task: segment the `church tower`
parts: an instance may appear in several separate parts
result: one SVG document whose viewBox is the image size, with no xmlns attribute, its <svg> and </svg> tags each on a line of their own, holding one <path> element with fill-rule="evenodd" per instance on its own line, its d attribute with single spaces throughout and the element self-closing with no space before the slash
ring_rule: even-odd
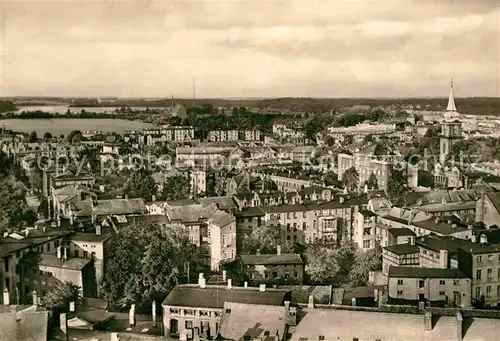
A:
<svg viewBox="0 0 500 341">
<path fill-rule="evenodd" d="M 453 79 L 451 79 L 450 86 L 450 90 L 447 107 L 444 116 L 445 121 L 452 121 L 460 118 L 460 116 L 459 112 L 458 112 L 455 104 L 454 85 Z"/>
<path fill-rule="evenodd" d="M 458 140 L 462 138 L 462 131 L 461 122 L 457 121 L 447 122 L 446 121 L 441 123 L 440 146 L 440 164 L 444 166 L 447 156 L 451 153 L 453 144 Z"/>
</svg>

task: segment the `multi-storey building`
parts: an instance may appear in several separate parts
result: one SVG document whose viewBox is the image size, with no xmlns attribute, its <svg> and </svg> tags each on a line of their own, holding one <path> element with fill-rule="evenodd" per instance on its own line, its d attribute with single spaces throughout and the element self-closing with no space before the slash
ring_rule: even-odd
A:
<svg viewBox="0 0 500 341">
<path fill-rule="evenodd" d="M 266 282 L 285 283 L 292 283 L 297 284 L 302 282 L 303 278 L 303 262 L 299 254 L 282 254 L 279 246 L 277 254 L 240 255 L 240 262 L 241 270 L 249 275 L 253 281 L 257 281 L 261 283 Z"/>
<path fill-rule="evenodd" d="M 159 145 L 163 145 L 169 142 L 185 142 L 190 141 L 194 139 L 194 128 L 191 126 L 166 126 L 159 129 L 147 129 L 143 131 L 143 135 L 139 139 L 139 143 L 151 146 Z"/>
<path fill-rule="evenodd" d="M 239 132 L 236 130 L 216 130 L 214 131 L 209 131 L 208 134 L 208 140 L 212 142 L 236 141 L 240 140 L 239 139 Z"/>
<path fill-rule="evenodd" d="M 341 153 L 338 156 L 338 174 L 339 178 L 342 178 L 343 174 L 350 168 L 354 167 L 358 174 L 359 178 L 358 186 L 362 186 L 365 182 L 369 181 L 371 175 L 374 174 L 376 176 L 379 189 L 386 190 L 391 176 L 394 163 L 397 158 L 395 154 L 378 144 L 375 144 L 351 155 Z"/>
<path fill-rule="evenodd" d="M 258 288 L 242 287 L 233 287 L 230 279 L 227 286 L 208 286 L 204 277 L 200 273 L 199 285 L 177 285 L 169 294 L 162 304 L 163 310 L 163 324 L 164 336 L 180 336 L 181 339 L 192 339 L 196 337 L 202 336 L 207 339 L 215 339 L 218 335 L 225 302 L 243 303 L 280 306 L 291 300 L 291 292 L 284 290 L 266 288 L 264 283 Z"/>
<path fill-rule="evenodd" d="M 212 204 L 207 206 L 196 204 L 175 207 L 167 205 L 165 207 L 166 214 L 171 224 L 176 224 L 188 230 L 190 234 L 190 240 L 205 252 L 207 263 L 215 270 L 219 269 L 220 263 L 234 258 L 237 252 L 236 237 L 236 220 L 234 216 L 218 209 L 217 204 Z"/>
<path fill-rule="evenodd" d="M 373 212 L 369 211 L 360 211 L 354 214 L 353 224 L 354 234 L 354 240 L 358 246 L 358 247 L 366 250 L 374 248 L 377 244 L 382 245 L 381 240 L 376 233 L 376 216 Z"/>
<path fill-rule="evenodd" d="M 397 267 L 394 266 L 389 269 L 388 280 L 388 303 L 406 303 L 429 302 L 432 306 L 439 305 L 466 308 L 470 308 L 471 304 L 471 279 L 458 269 L 432 268 Z"/>
<path fill-rule="evenodd" d="M 260 130 L 246 130 L 239 133 L 242 135 L 242 139 L 246 141 L 260 141 L 261 139 L 261 137 Z"/>
</svg>

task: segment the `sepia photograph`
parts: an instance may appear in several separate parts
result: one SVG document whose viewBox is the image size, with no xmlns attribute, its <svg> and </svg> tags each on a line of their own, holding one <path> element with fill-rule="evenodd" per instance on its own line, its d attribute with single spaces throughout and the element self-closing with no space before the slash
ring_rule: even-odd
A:
<svg viewBox="0 0 500 341">
<path fill-rule="evenodd" d="M 0 0 L 0 341 L 500 341 L 500 0 Z"/>
</svg>

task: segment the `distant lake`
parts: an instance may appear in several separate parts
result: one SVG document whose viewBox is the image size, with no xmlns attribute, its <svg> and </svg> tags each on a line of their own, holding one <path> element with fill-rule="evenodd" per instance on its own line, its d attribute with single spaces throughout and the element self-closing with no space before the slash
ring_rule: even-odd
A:
<svg viewBox="0 0 500 341">
<path fill-rule="evenodd" d="M 50 113 L 55 114 L 66 114 L 68 109 L 69 109 L 71 113 L 80 113 L 83 109 L 87 112 L 100 113 L 114 113 L 116 109 L 121 109 L 121 107 L 70 107 L 67 105 L 55 105 L 53 106 L 24 106 L 18 107 L 18 111 L 15 113 L 20 113 L 24 111 L 29 112 L 41 111 Z M 145 111 L 146 107 L 130 107 L 131 110 L 136 111 L 134 110 Z M 158 108 L 150 108 L 151 111 L 153 109 L 158 110 L 164 108 Z"/>
<path fill-rule="evenodd" d="M 0 126 L 5 126 L 6 129 L 21 132 L 28 132 L 36 131 L 39 137 L 46 132 L 49 132 L 54 135 L 66 135 L 73 130 L 88 131 L 101 131 L 105 133 L 112 132 L 123 133 L 128 130 L 140 130 L 154 127 L 154 125 L 138 121 L 131 121 L 119 119 L 63 119 L 12 119 L 0 120 Z"/>
</svg>

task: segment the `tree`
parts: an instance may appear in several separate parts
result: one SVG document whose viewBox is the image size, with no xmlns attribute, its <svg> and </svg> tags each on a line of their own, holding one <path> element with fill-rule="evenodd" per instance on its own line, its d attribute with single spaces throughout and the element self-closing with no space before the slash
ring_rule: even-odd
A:
<svg viewBox="0 0 500 341">
<path fill-rule="evenodd" d="M 378 185 L 378 180 L 375 174 L 373 173 L 371 173 L 368 180 L 365 183 L 369 189 L 371 189 L 378 190 L 379 186 Z"/>
<path fill-rule="evenodd" d="M 262 225 L 262 226 L 253 229 L 251 233 L 243 236 L 241 243 L 241 254 L 256 254 L 258 249 L 262 254 L 268 254 L 276 252 L 276 247 L 279 242 L 279 230 Z"/>
<path fill-rule="evenodd" d="M 330 147 L 334 146 L 336 141 L 335 140 L 332 136 L 327 136 L 325 140 L 325 144 Z"/>
<path fill-rule="evenodd" d="M 76 143 L 81 141 L 83 139 L 83 135 L 82 135 L 81 131 L 77 130 L 74 130 L 69 133 L 67 137 L 68 142 L 72 143 Z"/>
<path fill-rule="evenodd" d="M 324 182 L 326 186 L 330 186 L 339 187 L 342 185 L 341 181 L 338 180 L 338 176 L 335 172 L 331 171 L 327 173 L 326 173 L 324 177 Z"/>
<path fill-rule="evenodd" d="M 100 155 L 99 151 L 95 148 L 86 147 L 78 152 L 78 157 L 79 161 L 84 163 L 84 165 L 88 165 L 90 169 L 93 173 L 98 173 L 100 169 L 101 164 Z"/>
<path fill-rule="evenodd" d="M 188 276 L 191 280 L 196 278 L 198 273 L 208 271 L 202 255 L 195 245 L 191 243 L 188 232 L 180 227 L 172 226 L 165 228 L 149 223 L 133 223 L 120 231 L 120 235 L 112 237 L 109 260 L 106 270 L 103 288 L 105 298 L 116 308 L 125 307 L 130 304 L 137 304 L 138 311 L 148 311 L 152 300 L 163 299 L 176 284 L 187 283 Z"/>
<path fill-rule="evenodd" d="M 338 267 L 339 273 L 344 274 L 348 274 L 352 267 L 355 261 L 358 250 L 357 246 L 354 242 L 350 241 L 346 241 L 341 244 L 341 246 L 336 249 L 335 255 Z"/>
<path fill-rule="evenodd" d="M 189 198 L 191 190 L 191 185 L 190 181 L 187 177 L 180 175 L 168 178 L 164 185 L 163 190 L 163 197 L 167 200 L 179 200 Z"/>
<path fill-rule="evenodd" d="M 400 170 L 393 170 L 390 178 L 389 179 L 388 184 L 387 193 L 392 201 L 396 203 L 400 200 L 406 191 L 407 187 L 407 174 L 405 169 Z"/>
<path fill-rule="evenodd" d="M 369 276 L 369 271 L 377 271 L 382 269 L 382 249 L 379 243 L 375 248 L 367 251 L 360 250 L 356 255 L 356 259 L 352 268 L 349 273 L 351 281 L 354 286 L 365 286 L 368 284 Z"/>
<path fill-rule="evenodd" d="M 125 187 L 124 193 L 129 196 L 133 198 L 142 198 L 146 200 L 151 200 L 153 195 L 157 195 L 157 186 L 152 176 L 152 172 L 144 168 L 135 171 L 131 176 Z"/>
<path fill-rule="evenodd" d="M 2 178 L 8 175 L 10 172 L 12 164 L 11 161 L 6 153 L 0 150 L 0 178 Z"/>
<path fill-rule="evenodd" d="M 52 134 L 49 132 L 45 132 L 43 136 L 44 139 L 52 139 Z"/>
<path fill-rule="evenodd" d="M 305 268 L 305 272 L 309 277 L 311 282 L 321 284 L 333 283 L 337 274 L 339 267 L 337 262 L 335 250 L 326 247 L 319 244 L 312 244 L 307 248 L 306 254 L 307 264 Z"/>
<path fill-rule="evenodd" d="M 30 133 L 29 138 L 29 143 L 34 143 L 38 141 L 38 139 L 36 131 L 34 131 Z"/>
<path fill-rule="evenodd" d="M 59 312 L 68 312 L 70 302 L 76 302 L 80 297 L 80 287 L 68 281 L 64 281 L 57 284 L 52 290 L 48 291 L 46 295 L 42 300 L 42 304 L 45 308 Z"/>
<path fill-rule="evenodd" d="M 359 177 L 358 173 L 354 167 L 351 167 L 345 171 L 342 177 L 342 181 L 345 185 L 346 187 L 349 191 L 353 191 L 358 187 L 359 181 Z"/>
<path fill-rule="evenodd" d="M 29 179 L 30 185 L 33 190 L 40 191 L 42 190 L 43 182 L 43 181 L 42 177 L 40 173 L 35 171 L 30 174 Z"/>
<path fill-rule="evenodd" d="M 421 186 L 429 188 L 433 188 L 434 186 L 434 177 L 431 172 L 425 171 L 418 171 L 418 186 Z"/>
</svg>

